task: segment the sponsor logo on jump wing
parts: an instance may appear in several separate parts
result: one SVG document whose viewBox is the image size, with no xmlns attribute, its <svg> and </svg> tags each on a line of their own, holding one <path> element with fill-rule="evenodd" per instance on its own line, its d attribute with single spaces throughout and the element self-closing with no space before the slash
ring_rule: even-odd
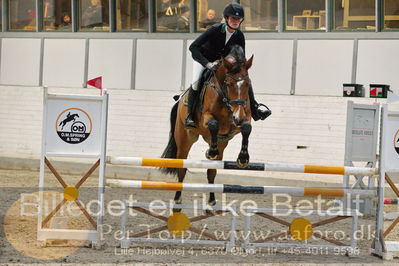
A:
<svg viewBox="0 0 399 266">
<path fill-rule="evenodd" d="M 59 137 L 64 141 L 70 144 L 77 144 L 82 142 L 86 140 L 89 136 L 91 132 L 92 128 L 92 122 L 90 116 L 83 110 L 79 108 L 69 108 L 60 113 L 56 121 L 56 130 Z"/>
<path fill-rule="evenodd" d="M 394 146 L 397 153 L 399 154 L 399 130 L 395 133 L 394 142 Z"/>
</svg>

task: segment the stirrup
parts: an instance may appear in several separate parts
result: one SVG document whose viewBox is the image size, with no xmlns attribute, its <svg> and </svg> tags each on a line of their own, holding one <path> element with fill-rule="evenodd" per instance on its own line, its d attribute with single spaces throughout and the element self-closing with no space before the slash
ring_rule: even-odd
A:
<svg viewBox="0 0 399 266">
<path fill-rule="evenodd" d="M 271 115 L 272 112 L 271 111 L 267 106 L 261 103 L 259 103 L 257 107 L 257 111 L 258 117 L 262 120 L 264 120 Z M 258 109 L 262 106 L 266 108 L 266 110 L 264 110 Z"/>
</svg>

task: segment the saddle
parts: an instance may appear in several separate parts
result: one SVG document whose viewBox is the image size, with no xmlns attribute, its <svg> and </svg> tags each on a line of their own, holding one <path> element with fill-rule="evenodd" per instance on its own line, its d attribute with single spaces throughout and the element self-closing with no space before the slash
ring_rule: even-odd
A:
<svg viewBox="0 0 399 266">
<path fill-rule="evenodd" d="M 204 95 L 206 90 L 203 88 L 205 83 L 210 80 L 210 79 L 213 75 L 213 72 L 207 69 L 204 69 L 198 82 L 198 95 L 196 101 L 198 105 L 200 112 L 202 112 L 203 103 Z M 173 97 L 175 101 L 183 100 L 183 103 L 186 107 L 188 104 L 187 97 L 187 93 L 189 89 L 186 89 L 182 94 L 178 95 L 176 95 Z"/>
</svg>

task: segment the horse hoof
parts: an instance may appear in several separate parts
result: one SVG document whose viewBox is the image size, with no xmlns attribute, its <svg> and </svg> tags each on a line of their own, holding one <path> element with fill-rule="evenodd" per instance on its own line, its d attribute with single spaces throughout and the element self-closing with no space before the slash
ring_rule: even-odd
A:
<svg viewBox="0 0 399 266">
<path fill-rule="evenodd" d="M 214 211 L 209 209 L 208 209 L 206 210 L 205 211 L 205 215 L 210 215 L 214 214 Z"/>
<path fill-rule="evenodd" d="M 205 214 L 209 215 L 214 214 L 214 210 L 208 209 L 206 209 L 205 212 Z M 208 206 L 215 206 L 216 204 L 216 200 L 215 200 L 208 202 Z"/>
<path fill-rule="evenodd" d="M 174 208 L 172 209 L 173 213 L 180 212 L 181 212 L 181 208 Z M 182 204 L 182 199 L 178 199 L 180 200 L 176 200 L 175 199 L 174 204 Z"/>
<path fill-rule="evenodd" d="M 237 166 L 240 168 L 247 168 L 249 163 L 249 160 L 243 160 L 243 162 L 239 159 L 237 159 Z"/>
<path fill-rule="evenodd" d="M 205 154 L 207 159 L 209 160 L 213 160 L 217 159 L 217 154 L 213 156 L 212 157 L 209 153 L 209 148 L 206 152 L 206 154 Z"/>
</svg>

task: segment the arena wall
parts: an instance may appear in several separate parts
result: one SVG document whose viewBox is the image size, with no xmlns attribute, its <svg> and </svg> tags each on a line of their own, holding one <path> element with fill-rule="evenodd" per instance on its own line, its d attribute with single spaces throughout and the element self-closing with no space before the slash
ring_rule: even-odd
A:
<svg viewBox="0 0 399 266">
<path fill-rule="evenodd" d="M 104 76 L 104 87 L 111 89 L 122 89 L 178 91 L 187 88 L 191 81 L 192 73 L 192 59 L 188 48 L 193 40 L 187 39 L 83 39 L 27 38 L 1 38 L 0 85 L 44 86 L 69 87 L 75 88 L 84 87 L 87 80 L 100 75 Z M 246 56 L 254 55 L 254 61 L 250 76 L 257 94 L 342 96 L 342 83 L 359 83 L 365 85 L 367 90 L 369 84 L 389 84 L 394 92 L 399 93 L 399 75 L 391 75 L 399 56 L 397 49 L 399 41 L 394 39 L 329 39 L 257 40 L 249 39 L 247 43 Z"/>
</svg>

